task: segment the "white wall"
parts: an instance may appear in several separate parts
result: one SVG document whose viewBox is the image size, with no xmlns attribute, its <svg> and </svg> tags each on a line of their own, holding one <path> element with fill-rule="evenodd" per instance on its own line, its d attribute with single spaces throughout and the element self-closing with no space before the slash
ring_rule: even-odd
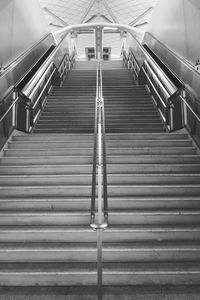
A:
<svg viewBox="0 0 200 300">
<path fill-rule="evenodd" d="M 155 37 L 173 51 L 188 60 L 191 64 L 195 65 L 197 59 L 200 59 L 200 0 L 160 0 L 157 5 L 153 14 L 151 22 L 149 27 L 147 31 L 151 33 Z"/>
<path fill-rule="evenodd" d="M 85 48 L 91 47 L 95 47 L 95 37 L 94 33 L 90 33 L 92 34 L 78 34 L 76 42 L 76 46 L 78 57 L 78 58 L 82 60 L 86 60 L 86 57 Z"/>
<path fill-rule="evenodd" d="M 0 65 L 6 66 L 8 64 L 21 54 L 26 50 L 32 46 L 37 42 L 44 36 L 49 32 L 49 30 L 38 2 L 38 0 L 0 0 Z"/>
<path fill-rule="evenodd" d="M 105 33 L 103 36 L 103 47 L 110 47 L 111 49 L 111 59 L 119 59 L 120 57 L 122 47 L 123 39 L 121 38 L 119 33 Z"/>
<path fill-rule="evenodd" d="M 111 47 L 111 59 L 119 59 L 120 57 L 121 50 L 123 41 L 119 33 L 105 33 L 107 34 L 103 34 L 103 47 Z M 85 48 L 91 47 L 95 47 L 95 35 L 93 34 L 79 34 L 76 43 L 77 51 L 79 59 L 86 59 L 85 50 Z"/>
</svg>

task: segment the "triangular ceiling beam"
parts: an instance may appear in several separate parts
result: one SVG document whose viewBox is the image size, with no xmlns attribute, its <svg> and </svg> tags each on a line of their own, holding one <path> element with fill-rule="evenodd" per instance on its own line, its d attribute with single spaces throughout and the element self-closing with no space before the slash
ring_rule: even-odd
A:
<svg viewBox="0 0 200 300">
<path fill-rule="evenodd" d="M 80 20 L 81 25 L 83 22 L 84 24 L 84 22 L 88 15 L 90 11 L 94 5 L 96 1 L 97 0 L 91 0 L 88 7 L 86 9 Z"/>
<path fill-rule="evenodd" d="M 56 15 L 47 8 L 46 7 L 42 9 L 44 10 L 44 11 L 50 15 L 64 26 L 69 26 L 69 24 Z"/>
<path fill-rule="evenodd" d="M 113 13 L 109 6 L 108 5 L 107 1 L 106 0 L 102 0 L 102 2 L 105 8 L 112 19 L 114 23 L 119 23 L 117 18 L 116 17 Z"/>
<path fill-rule="evenodd" d="M 140 23 L 134 26 L 135 27 L 139 27 L 144 26 L 150 23 L 146 22 L 142 22 L 144 23 Z"/>
<path fill-rule="evenodd" d="M 97 17 L 97 15 L 94 15 L 92 16 L 86 21 L 83 23 L 88 23 Z"/>
<path fill-rule="evenodd" d="M 133 26 L 145 16 L 152 11 L 153 7 L 150 7 L 146 10 L 140 15 L 130 23 L 127 25 L 132 26 Z"/>
<path fill-rule="evenodd" d="M 59 28 L 63 28 L 65 26 L 61 25 L 58 25 L 51 22 L 50 24 L 49 22 L 49 25 Z"/>
<path fill-rule="evenodd" d="M 113 23 L 109 18 L 104 15 L 101 15 L 99 16 L 110 23 Z"/>
</svg>

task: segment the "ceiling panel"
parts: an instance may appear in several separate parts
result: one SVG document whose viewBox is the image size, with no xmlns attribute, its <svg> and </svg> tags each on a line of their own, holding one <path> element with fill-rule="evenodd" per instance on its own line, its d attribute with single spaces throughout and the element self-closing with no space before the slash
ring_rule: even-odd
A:
<svg viewBox="0 0 200 300">
<path fill-rule="evenodd" d="M 47 8 L 52 14 L 48 13 L 47 11 L 43 10 L 48 24 L 51 24 L 51 30 L 57 30 L 57 27 L 64 25 L 60 21 L 53 16 L 53 14 L 57 16 L 65 22 L 70 25 L 79 24 L 85 15 L 84 22 L 99 22 L 99 20 L 105 22 L 109 22 L 114 20 L 120 23 L 125 24 L 129 24 L 140 16 L 151 7 L 154 8 L 159 0 L 39 0 L 40 4 L 43 9 Z M 152 8 L 145 16 L 138 20 L 138 22 L 134 25 L 139 25 L 150 21 L 153 10 Z M 141 29 L 145 29 L 144 24 Z"/>
</svg>

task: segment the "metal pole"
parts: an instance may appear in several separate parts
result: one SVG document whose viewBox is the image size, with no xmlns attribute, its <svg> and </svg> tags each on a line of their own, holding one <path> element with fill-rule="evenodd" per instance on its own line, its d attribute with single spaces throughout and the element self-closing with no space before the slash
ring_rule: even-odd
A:
<svg viewBox="0 0 200 300">
<path fill-rule="evenodd" d="M 183 114 L 183 122 L 184 124 L 182 125 L 187 126 L 188 122 L 187 111 L 187 106 L 185 102 L 182 102 Z M 182 92 L 182 96 L 186 101 L 186 92 L 184 89 Z"/>
<path fill-rule="evenodd" d="M 99 86 L 98 95 L 98 224 L 101 225 L 102 223 L 102 196 L 102 134 L 101 113 L 102 105 L 101 90 L 101 86 Z M 103 297 L 102 290 L 102 229 L 97 229 L 97 264 L 98 292 L 98 300 L 102 300 L 102 295 Z"/>
<path fill-rule="evenodd" d="M 97 229 L 97 271 L 98 269 L 97 273 L 98 287 L 97 293 L 98 291 L 98 300 L 102 300 L 103 295 L 102 286 L 102 268 L 103 270 L 102 261 L 102 229 Z"/>
<path fill-rule="evenodd" d="M 16 116 L 17 111 L 16 108 L 16 104 L 15 100 L 16 102 L 16 100 L 18 96 L 16 91 L 14 91 L 13 94 L 13 103 L 14 101 L 15 103 L 12 108 L 12 125 L 15 129 L 16 125 L 16 121 L 17 115 Z"/>
</svg>

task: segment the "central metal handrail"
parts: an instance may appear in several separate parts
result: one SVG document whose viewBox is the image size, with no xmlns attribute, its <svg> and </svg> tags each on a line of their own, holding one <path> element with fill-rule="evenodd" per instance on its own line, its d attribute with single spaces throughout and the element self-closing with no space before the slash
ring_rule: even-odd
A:
<svg viewBox="0 0 200 300">
<path fill-rule="evenodd" d="M 108 225 L 108 210 L 107 187 L 107 177 L 106 154 L 105 127 L 104 102 L 102 88 L 102 71 L 101 66 L 99 61 L 96 74 L 96 98 L 95 113 L 94 136 L 94 140 L 93 163 L 92 186 L 91 209 L 90 220 L 90 224 L 91 228 L 95 230 L 100 229 L 105 229 Z M 95 205 L 96 199 L 96 188 L 98 191 L 97 195 L 98 197 L 98 223 L 95 219 L 96 211 Z M 102 215 L 104 216 L 102 220 Z"/>
<path fill-rule="evenodd" d="M 94 136 L 93 168 L 92 181 L 91 213 L 90 218 L 90 224 L 91 228 L 97 232 L 97 285 L 98 289 L 97 293 L 98 297 L 98 300 L 102 300 L 103 293 L 102 289 L 103 285 L 103 271 L 102 248 L 102 232 L 107 228 L 108 224 L 108 209 L 107 186 L 107 179 L 106 156 L 105 124 L 104 107 L 104 103 L 102 87 L 102 71 L 100 61 L 97 68 L 96 79 L 96 96 L 95 113 Z M 98 221 L 95 220 L 96 212 L 98 217 Z M 96 197 L 97 195 L 97 213 L 96 210 Z"/>
</svg>

